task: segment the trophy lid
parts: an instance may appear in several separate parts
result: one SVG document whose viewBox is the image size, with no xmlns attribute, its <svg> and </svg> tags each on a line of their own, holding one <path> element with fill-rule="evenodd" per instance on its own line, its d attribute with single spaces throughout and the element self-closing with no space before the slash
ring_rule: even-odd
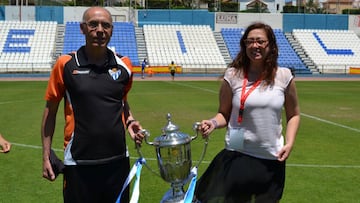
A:
<svg viewBox="0 0 360 203">
<path fill-rule="evenodd" d="M 179 145 L 186 144 L 190 142 L 191 141 L 191 137 L 189 135 L 179 132 L 179 127 L 171 122 L 171 116 L 169 112 L 167 115 L 167 125 L 162 128 L 162 130 L 164 134 L 155 138 L 154 143 L 154 145 L 156 145 L 160 147 L 165 147 Z"/>
</svg>

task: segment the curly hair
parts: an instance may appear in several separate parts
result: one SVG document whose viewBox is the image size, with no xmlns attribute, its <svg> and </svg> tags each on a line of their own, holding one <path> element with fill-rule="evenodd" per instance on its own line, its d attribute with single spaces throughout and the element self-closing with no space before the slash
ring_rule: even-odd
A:
<svg viewBox="0 0 360 203">
<path fill-rule="evenodd" d="M 260 22 L 255 22 L 248 27 L 245 31 L 240 40 L 240 51 L 234 59 L 228 66 L 234 68 L 241 72 L 248 73 L 250 66 L 250 60 L 246 53 L 246 49 L 245 40 L 247 39 L 249 32 L 255 29 L 263 29 L 266 33 L 268 40 L 269 44 L 268 44 L 270 52 L 265 59 L 263 72 L 261 74 L 261 79 L 265 80 L 265 85 L 273 85 L 275 76 L 278 66 L 277 60 L 278 58 L 278 47 L 276 42 L 276 38 L 272 28 L 268 25 Z"/>
</svg>

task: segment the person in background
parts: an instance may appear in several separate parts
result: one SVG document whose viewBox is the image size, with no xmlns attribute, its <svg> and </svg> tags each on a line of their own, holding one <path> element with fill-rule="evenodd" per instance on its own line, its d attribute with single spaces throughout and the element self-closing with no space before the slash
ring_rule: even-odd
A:
<svg viewBox="0 0 360 203">
<path fill-rule="evenodd" d="M 144 73 L 145 75 L 145 69 L 147 65 L 147 61 L 145 57 L 141 65 L 142 66 L 141 70 L 142 78 L 143 80 L 145 78 Z"/>
<path fill-rule="evenodd" d="M 6 153 L 10 152 L 11 148 L 11 143 L 6 140 L 2 135 L 1 133 L 0 135 L 0 148 L 1 146 L 0 151 L 2 153 Z"/>
<path fill-rule="evenodd" d="M 113 33 L 113 24 L 110 12 L 103 7 L 90 7 L 84 12 L 80 28 L 86 40 L 86 44 L 78 49 L 75 53 L 60 56 L 52 69 L 45 95 L 46 104 L 43 115 L 41 131 L 43 150 L 43 177 L 51 181 L 55 181 L 55 175 L 50 162 L 50 156 L 52 140 L 55 128 L 57 111 L 61 100 L 64 99 L 65 128 L 64 133 L 64 163 L 65 167 L 63 171 L 64 176 L 63 193 L 64 202 L 93 202 L 114 203 L 117 199 L 130 170 L 129 154 L 126 142 L 126 130 L 137 144 L 142 143 L 143 135 L 139 132 L 142 128 L 139 122 L 135 120 L 130 110 L 130 106 L 127 100 L 127 95 L 131 88 L 133 80 L 132 66 L 129 58 L 119 56 L 107 47 Z M 121 202 L 129 202 L 129 187 L 121 198 Z"/>
<path fill-rule="evenodd" d="M 147 65 L 147 68 L 148 76 L 151 77 L 154 75 L 154 71 L 152 67 L 153 66 Z"/>
<path fill-rule="evenodd" d="M 169 68 L 168 66 L 171 76 L 172 80 L 174 80 L 176 71 L 176 64 L 175 66 L 174 61 L 172 61 L 170 65 L 169 63 Z"/>
<path fill-rule="evenodd" d="M 213 118 L 201 121 L 201 131 L 203 136 L 207 137 L 216 129 L 226 127 L 225 140 L 225 148 L 216 155 L 198 182 L 195 193 L 196 200 L 205 203 L 213 202 L 222 203 L 262 202 L 271 203 L 279 202 L 283 193 L 285 178 L 285 162 L 289 157 L 294 145 L 295 139 L 300 123 L 300 111 L 294 79 L 290 69 L 278 67 L 277 61 L 278 57 L 278 49 L 274 32 L 269 25 L 258 22 L 250 25 L 244 33 L 240 41 L 240 52 L 226 70 L 219 94 L 219 105 L 218 112 Z M 285 107 L 286 129 L 282 128 L 282 108 Z"/>
</svg>

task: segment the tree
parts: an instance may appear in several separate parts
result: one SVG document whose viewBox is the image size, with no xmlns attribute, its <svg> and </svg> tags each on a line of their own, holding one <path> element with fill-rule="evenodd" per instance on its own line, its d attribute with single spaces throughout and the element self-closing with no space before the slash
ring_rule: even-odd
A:
<svg viewBox="0 0 360 203">
<path fill-rule="evenodd" d="M 322 8 L 320 8 L 320 6 L 319 2 L 314 2 L 314 0 L 309 0 L 305 5 L 305 13 L 312 13 L 314 14 L 319 13 L 323 13 L 326 11 Z"/>
</svg>

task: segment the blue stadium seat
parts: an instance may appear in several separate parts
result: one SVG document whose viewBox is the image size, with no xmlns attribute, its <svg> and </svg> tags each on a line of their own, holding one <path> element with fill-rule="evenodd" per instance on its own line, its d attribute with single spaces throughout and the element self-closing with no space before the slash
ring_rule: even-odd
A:
<svg viewBox="0 0 360 203">
<path fill-rule="evenodd" d="M 283 32 L 279 29 L 273 29 L 276 37 L 279 50 L 279 55 L 278 62 L 279 66 L 283 67 L 294 68 L 295 72 L 299 72 L 303 73 L 307 72 L 310 73 L 310 70 L 308 70 L 297 54 L 295 52 L 286 38 Z M 242 28 L 222 28 L 221 31 L 222 36 L 229 51 L 231 58 L 234 59 L 240 50 L 240 40 L 242 36 L 244 29 Z"/>
<path fill-rule="evenodd" d="M 45 21 L 0 21 L 1 30 L 0 31 L 0 40 L 3 48 L 0 51 L 0 71 L 3 72 L 46 72 L 51 70 L 51 65 L 53 60 L 57 23 L 52 21 L 43 22 Z"/>
<path fill-rule="evenodd" d="M 135 31 L 133 23 L 123 22 L 114 22 L 114 27 L 112 39 L 108 45 L 109 47 L 121 55 L 129 57 L 132 61 L 132 65 L 136 66 L 140 65 L 136 43 Z M 64 43 L 63 49 L 62 53 L 64 54 L 69 53 L 75 51 L 79 48 L 85 44 L 85 38 L 81 33 L 79 27 L 80 27 L 79 22 L 67 22 L 65 26 Z"/>
<path fill-rule="evenodd" d="M 342 72 L 352 66 L 357 67 L 360 63 L 360 40 L 354 31 L 350 30 L 329 30 L 307 29 L 294 29 L 293 34 L 308 56 L 312 60 L 316 66 L 321 67 L 321 73 L 337 73 Z"/>
</svg>

